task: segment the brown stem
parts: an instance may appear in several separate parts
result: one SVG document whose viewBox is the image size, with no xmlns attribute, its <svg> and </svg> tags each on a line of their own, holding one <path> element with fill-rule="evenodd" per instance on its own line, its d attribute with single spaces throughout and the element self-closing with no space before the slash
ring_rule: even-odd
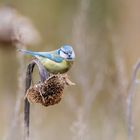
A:
<svg viewBox="0 0 140 140">
<path fill-rule="evenodd" d="M 48 76 L 48 74 L 46 70 L 42 64 L 36 59 L 34 60 L 30 61 L 32 62 L 27 66 L 26 79 L 25 95 L 27 91 L 29 88 L 30 88 L 32 80 L 32 76 L 33 70 L 35 65 L 37 65 L 39 72 L 40 78 L 42 82 L 45 81 Z M 29 134 L 30 118 L 30 104 L 27 99 L 27 97 L 24 102 L 24 140 L 29 140 Z"/>
</svg>

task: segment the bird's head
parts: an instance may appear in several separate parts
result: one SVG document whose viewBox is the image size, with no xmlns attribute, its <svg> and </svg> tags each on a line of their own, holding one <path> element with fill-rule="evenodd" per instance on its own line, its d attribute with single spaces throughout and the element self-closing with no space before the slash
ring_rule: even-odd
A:
<svg viewBox="0 0 140 140">
<path fill-rule="evenodd" d="M 73 49 L 72 46 L 68 45 L 66 45 L 62 46 L 59 50 L 59 55 L 63 58 L 67 60 L 72 61 L 75 59 L 75 54 Z"/>
</svg>

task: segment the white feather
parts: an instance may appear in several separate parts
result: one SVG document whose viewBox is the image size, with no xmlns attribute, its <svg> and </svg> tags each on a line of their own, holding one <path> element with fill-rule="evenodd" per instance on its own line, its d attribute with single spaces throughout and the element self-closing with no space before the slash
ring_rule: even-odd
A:
<svg viewBox="0 0 140 140">
<path fill-rule="evenodd" d="M 60 51 L 60 55 L 62 58 L 67 59 L 68 58 L 67 54 L 63 53 L 65 52 Z"/>
</svg>

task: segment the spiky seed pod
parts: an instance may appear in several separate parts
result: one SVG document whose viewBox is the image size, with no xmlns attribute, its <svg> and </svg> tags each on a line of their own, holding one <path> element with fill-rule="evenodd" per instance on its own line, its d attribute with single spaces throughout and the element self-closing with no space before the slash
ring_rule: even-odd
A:
<svg viewBox="0 0 140 140">
<path fill-rule="evenodd" d="M 64 87 L 67 85 L 75 85 L 75 84 L 71 82 L 68 78 L 67 74 L 58 74 L 56 75 L 50 75 L 50 76 L 46 81 L 42 83 L 36 84 L 28 89 L 26 95 L 26 97 L 30 103 L 39 103 L 45 106 L 48 106 L 56 104 L 60 102 L 63 94 Z"/>
</svg>

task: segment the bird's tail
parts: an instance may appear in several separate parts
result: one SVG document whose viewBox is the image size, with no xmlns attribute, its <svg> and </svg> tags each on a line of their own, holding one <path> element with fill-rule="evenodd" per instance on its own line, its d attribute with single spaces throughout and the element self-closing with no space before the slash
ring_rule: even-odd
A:
<svg viewBox="0 0 140 140">
<path fill-rule="evenodd" d="M 36 55 L 36 53 L 31 51 L 20 49 L 16 50 L 24 54 L 28 54 L 34 56 Z"/>
</svg>

